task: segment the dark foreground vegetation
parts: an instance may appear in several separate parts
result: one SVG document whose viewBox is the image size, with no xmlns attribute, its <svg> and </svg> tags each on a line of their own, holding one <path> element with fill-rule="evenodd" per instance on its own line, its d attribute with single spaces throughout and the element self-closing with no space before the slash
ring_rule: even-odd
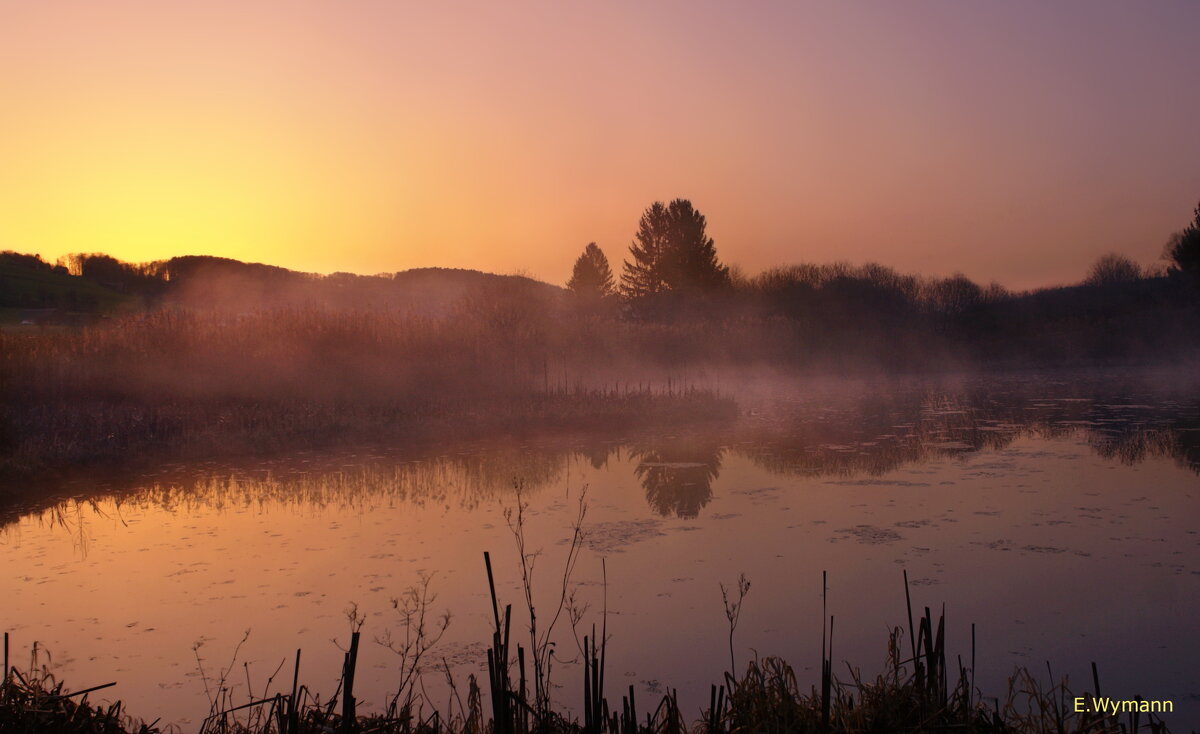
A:
<svg viewBox="0 0 1200 734">
<path fill-rule="evenodd" d="M 336 689 L 327 700 L 301 683 L 301 650 L 272 695 L 273 674 L 260 695 L 249 692 L 247 701 L 235 701 L 226 681 L 234 662 L 211 685 L 212 708 L 198 730 L 203 734 L 327 734 L 332 732 L 406 734 L 731 734 L 744 732 L 921 733 L 948 732 L 1055 734 L 1154 734 L 1170 731 L 1147 701 L 1144 712 L 1096 713 L 1097 699 L 1103 701 L 1099 674 L 1093 662 L 1090 691 L 1072 692 L 1065 679 L 1058 682 L 1018 667 L 998 697 L 986 697 L 975 686 L 974 628 L 969 660 L 947 653 L 944 611 L 936 617 L 927 606 L 917 617 L 908 601 L 908 626 L 889 631 L 883 669 L 872 677 L 846 662 L 846 672 L 835 672 L 833 645 L 834 616 L 828 616 L 823 630 L 821 680 L 802 685 L 789 663 L 775 657 L 753 658 L 739 677 L 729 672 L 711 687 L 708 706 L 694 716 L 680 709 L 675 689 L 649 701 L 639 700 L 632 685 L 610 698 L 605 684 L 607 633 L 594 627 L 582 643 L 583 684 L 577 693 L 582 715 L 565 713 L 551 702 L 548 636 L 539 636 L 535 616 L 530 615 L 530 648 L 514 643 L 512 605 L 500 606 L 492 584 L 492 604 L 495 626 L 487 653 L 487 681 L 469 675 L 461 692 L 448 667 L 441 671 L 452 691 L 449 711 L 429 707 L 419 683 L 423 662 L 441 634 L 436 623 L 426 618 L 420 591 L 408 613 L 404 645 L 393 649 L 401 655 L 400 683 L 383 712 L 359 713 L 354 691 L 360 633 L 355 625 Z M 120 702 L 104 706 L 90 706 L 87 694 L 109 687 L 111 683 L 69 693 L 45 666 L 37 667 L 37 651 L 27 673 L 8 665 L 6 636 L 5 678 L 0 696 L 0 732 L 155 734 L 164 730 L 127 715 Z M 723 589 L 731 641 L 750 584 L 742 577 L 734 590 Z M 1080 699 L 1090 711 L 1076 711 Z"/>
</svg>

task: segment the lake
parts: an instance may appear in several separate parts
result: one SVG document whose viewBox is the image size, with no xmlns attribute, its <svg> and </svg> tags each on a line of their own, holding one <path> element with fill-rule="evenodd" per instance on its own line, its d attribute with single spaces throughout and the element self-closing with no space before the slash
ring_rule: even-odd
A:
<svg viewBox="0 0 1200 734">
<path fill-rule="evenodd" d="M 903 573 L 907 571 L 915 613 L 945 605 L 948 649 L 968 666 L 975 624 L 977 683 L 986 696 L 1002 695 L 1014 666 L 1026 666 L 1043 681 L 1068 675 L 1074 691 L 1090 690 L 1093 660 L 1106 695 L 1174 700 L 1174 728 L 1200 725 L 1200 627 L 1196 623 L 1200 592 L 1200 398 L 1167 377 L 1090 374 L 920 380 L 759 380 L 723 385 L 743 408 L 737 421 L 613 435 L 522 435 L 437 445 L 372 445 L 232 461 L 165 465 L 133 475 L 78 477 L 56 488 L 63 500 L 8 511 L 0 537 L 0 596 L 17 666 L 25 667 L 34 640 L 42 662 L 76 689 L 117 680 L 95 700 L 124 699 L 134 714 L 196 729 L 223 668 L 235 703 L 260 695 L 277 669 L 270 691 L 289 689 L 294 652 L 302 647 L 301 680 L 327 696 L 336 686 L 354 612 L 363 622 L 357 691 L 362 711 L 380 709 L 396 686 L 400 657 L 375 640 L 403 635 L 402 617 L 391 601 L 428 578 L 430 626 L 444 610 L 452 615 L 446 633 L 426 657 L 425 692 L 437 707 L 447 706 L 446 666 L 462 686 L 473 672 L 484 686 L 493 615 L 482 553 L 491 552 L 500 602 L 514 605 L 514 641 L 529 645 L 512 510 L 522 501 L 526 550 L 537 551 L 532 590 L 542 630 L 558 609 L 574 522 L 584 504 L 582 547 L 567 587 L 574 598 L 556 622 L 555 702 L 580 712 L 577 639 L 604 623 L 609 634 L 606 691 L 612 700 L 634 685 L 643 707 L 673 688 L 685 712 L 695 716 L 730 663 L 729 627 L 720 591 L 744 573 L 751 583 L 734 636 L 733 654 L 739 669 L 755 654 L 782 656 L 795 667 L 802 689 L 819 682 L 823 572 L 828 572 L 827 610 L 834 618 L 834 673 L 848 677 L 847 662 L 873 676 L 884 662 L 890 627 L 908 626 Z"/>
</svg>

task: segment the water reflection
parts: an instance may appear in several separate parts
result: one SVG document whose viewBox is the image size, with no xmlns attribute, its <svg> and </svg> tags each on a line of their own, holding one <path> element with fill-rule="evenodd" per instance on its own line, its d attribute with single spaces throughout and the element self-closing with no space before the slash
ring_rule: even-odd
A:
<svg viewBox="0 0 1200 734">
<path fill-rule="evenodd" d="M 872 660 L 878 610 L 902 599 L 893 583 L 902 564 L 926 601 L 949 602 L 962 618 L 987 629 L 994 672 L 1039 658 L 1091 661 L 1165 695 L 1175 695 L 1200 645 L 1190 622 L 1200 580 L 1192 507 L 1200 465 L 1200 402 L 1128 389 L 1099 389 L 1080 382 L 989 383 L 832 391 L 784 390 L 743 402 L 747 414 L 734 423 L 662 435 L 554 436 L 418 448 L 373 446 L 224 463 L 190 464 L 65 487 L 75 498 L 12 511 L 0 534 L 12 571 L 0 584 L 20 636 L 74 651 L 70 681 L 113 675 L 143 699 L 135 708 L 175 717 L 206 708 L 197 682 L 186 676 L 197 635 L 227 643 L 255 624 L 254 659 L 276 664 L 278 651 L 302 647 L 319 659 L 332 630 L 342 629 L 344 602 L 388 613 L 387 599 L 427 572 L 438 572 L 445 607 L 459 615 L 447 659 L 477 673 L 491 619 L 478 553 L 490 549 L 511 595 L 519 595 L 509 532 L 498 509 L 512 505 L 518 481 L 530 502 L 531 546 L 551 556 L 562 553 L 578 490 L 588 485 L 587 555 L 580 567 L 580 603 L 612 602 L 612 633 L 625 645 L 620 669 L 638 685 L 669 679 L 684 690 L 709 691 L 704 675 L 728 662 L 717 583 L 745 571 L 762 582 L 744 644 L 801 661 L 816 656 L 793 621 L 819 615 L 818 596 L 801 592 L 826 569 L 839 583 L 837 600 L 855 632 L 847 634 L 847 660 Z M 1149 630 L 1140 651 L 1109 644 L 1130 627 Z M 334 648 L 312 670 L 337 670 L 342 652 Z"/>
<path fill-rule="evenodd" d="M 949 388 L 920 386 L 840 393 L 791 391 L 770 398 L 736 423 L 672 435 L 576 440 L 554 438 L 518 443 L 464 445 L 435 452 L 372 447 L 353 451 L 299 452 L 286 457 L 241 464 L 176 467 L 83 489 L 67 488 L 75 498 L 114 497 L 117 501 L 182 513 L 200 507 L 368 508 L 380 504 L 407 503 L 472 509 L 507 495 L 518 481 L 532 493 L 568 482 L 573 462 L 599 469 L 608 465 L 610 457 L 627 451 L 651 512 L 662 517 L 696 518 L 713 499 L 723 460 L 733 453 L 775 474 L 848 478 L 877 476 L 942 457 L 1003 449 L 1022 437 L 1083 440 L 1101 458 L 1132 464 L 1164 456 L 1200 475 L 1200 406 L 1194 398 L 1182 400 L 1072 381 L 992 381 Z M 8 526 L 25 514 L 50 513 L 59 519 L 75 499 L 63 505 L 51 500 L 38 507 L 8 508 L 0 521 Z"/>
<path fill-rule="evenodd" d="M 604 442 L 594 442 L 576 450 L 576 453 L 585 460 L 594 469 L 601 469 L 607 466 L 610 457 L 619 450 L 620 446 L 615 443 L 606 441 Z"/>
<path fill-rule="evenodd" d="M 692 437 L 664 439 L 653 443 L 633 446 L 630 451 L 631 458 L 637 462 L 634 470 L 645 492 L 647 502 L 652 510 L 662 516 L 673 516 L 686 519 L 696 518 L 713 497 L 712 483 L 719 475 L 723 453 L 722 447 L 709 437 Z"/>
<path fill-rule="evenodd" d="M 528 447 L 482 453 L 465 452 L 414 459 L 400 459 L 374 454 L 340 458 L 347 463 L 331 468 L 328 461 L 306 459 L 297 466 L 279 465 L 203 475 L 192 482 L 185 480 L 157 483 L 132 495 L 126 500 L 174 512 L 187 511 L 201 506 L 210 508 L 287 506 L 317 509 L 328 507 L 367 509 L 382 504 L 408 503 L 419 506 L 453 506 L 469 510 L 511 492 L 518 480 L 529 488 L 540 488 L 558 481 L 566 471 L 568 455 L 560 450 L 545 450 Z"/>
<path fill-rule="evenodd" d="M 740 434 L 736 450 L 763 467 L 780 474 L 820 476 L 878 476 L 910 464 L 918 464 L 943 456 L 1004 449 L 1023 436 L 1057 439 L 1082 438 L 1098 456 L 1131 465 L 1155 457 L 1170 457 L 1180 466 L 1200 474 L 1200 404 L 1150 398 L 1146 403 L 1127 398 L 1092 397 L 1029 395 L 1009 391 L 993 392 L 966 391 L 957 393 L 898 394 L 885 398 L 875 395 L 837 405 L 805 406 L 801 410 L 781 411 L 782 416 Z"/>
</svg>

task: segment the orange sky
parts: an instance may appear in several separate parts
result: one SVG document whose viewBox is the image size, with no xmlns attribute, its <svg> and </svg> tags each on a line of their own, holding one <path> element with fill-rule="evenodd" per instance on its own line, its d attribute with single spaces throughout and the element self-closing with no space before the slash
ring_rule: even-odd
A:
<svg viewBox="0 0 1200 734">
<path fill-rule="evenodd" d="M 688 196 L 707 217 L 721 257 L 751 272 L 796 261 L 875 260 L 908 271 L 967 275 L 1020 288 L 1079 279 L 1095 256 L 1114 249 L 1153 263 L 1169 233 L 1186 225 L 1200 192 L 1194 28 L 1200 27 L 1200 4 L 1193 2 L 828 3 L 636 2 L 256 2 L 134 0 L 42 2 L 0 0 L 0 247 L 56 258 L 69 251 L 102 251 L 136 262 L 182 254 L 214 254 L 317 271 L 378 272 L 433 265 L 516 272 L 562 283 L 584 244 L 595 239 L 616 264 L 624 257 L 642 209 L 653 200 Z"/>
</svg>

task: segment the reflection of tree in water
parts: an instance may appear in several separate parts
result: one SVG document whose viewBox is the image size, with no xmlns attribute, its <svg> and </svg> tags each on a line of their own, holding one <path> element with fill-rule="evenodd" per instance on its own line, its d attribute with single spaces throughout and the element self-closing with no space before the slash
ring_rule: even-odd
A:
<svg viewBox="0 0 1200 734">
<path fill-rule="evenodd" d="M 147 484 L 133 476 L 126 486 L 107 487 L 88 498 L 48 498 L 44 508 L 23 507 L 0 515 L 0 529 L 30 512 L 49 512 L 60 524 L 65 512 L 79 510 L 86 502 L 99 515 L 94 498 L 112 498 L 118 511 L 123 505 L 172 511 L 257 507 L 262 510 L 304 510 L 328 507 L 357 508 L 367 512 L 392 502 L 473 509 L 489 501 L 508 498 L 518 480 L 530 495 L 560 480 L 567 468 L 569 453 L 561 448 L 506 447 L 396 460 L 383 456 L 360 456 L 355 459 L 334 451 L 323 457 L 308 451 L 292 460 L 277 460 L 266 467 L 263 463 L 231 464 L 220 470 L 181 467 L 177 476 Z"/>
<path fill-rule="evenodd" d="M 813 391 L 776 401 L 773 413 L 732 430 L 633 442 L 630 455 L 650 506 L 661 516 L 696 517 L 712 498 L 711 484 L 720 471 L 725 446 L 772 473 L 818 477 L 877 477 L 905 466 L 942 458 L 1005 449 L 1022 438 L 1083 439 L 1098 456 L 1130 465 L 1154 458 L 1171 458 L 1180 466 L 1200 475 L 1200 402 L 1191 394 L 1171 398 L 1139 387 L 1084 380 L 1016 380 L 988 377 L 951 388 L 917 384 L 836 395 Z M 261 460 L 252 458 L 222 466 L 180 466 L 147 484 L 145 476 L 106 477 L 86 499 L 113 497 L 120 504 L 157 506 L 173 511 L 196 507 L 360 507 L 366 510 L 392 501 L 473 508 L 510 494 L 516 478 L 530 491 L 552 486 L 566 477 L 573 454 L 600 470 L 624 444 L 614 440 L 594 439 L 585 443 L 512 444 L 433 447 L 436 454 L 336 449 Z M 0 530 L 30 513 L 78 511 L 78 487 L 66 485 L 48 491 L 38 504 L 0 507 Z"/>
<path fill-rule="evenodd" d="M 597 442 L 585 446 L 577 451 L 578 454 L 588 461 L 593 468 L 598 470 L 607 466 L 609 458 L 617 449 L 619 444 L 608 442 Z"/>
<path fill-rule="evenodd" d="M 717 443 L 693 437 L 685 439 L 666 439 L 649 444 L 634 446 L 630 452 L 631 458 L 638 462 L 635 471 L 644 489 L 648 503 L 659 515 L 693 519 L 712 498 L 712 483 L 719 475 L 724 450 Z"/>
<path fill-rule="evenodd" d="M 815 398 L 806 404 L 790 405 L 786 414 L 738 433 L 736 450 L 764 468 L 777 473 L 816 476 L 880 476 L 907 464 L 917 464 L 941 457 L 1004 449 L 1023 437 L 1062 439 L 1082 436 L 1098 456 L 1131 465 L 1155 457 L 1173 458 L 1181 467 L 1200 473 L 1200 406 L 1189 400 L 1170 400 L 1132 388 L 1116 391 L 1106 384 L 1094 385 L 1085 380 L 1050 383 L 1009 381 L 992 378 L 981 385 L 966 385 L 957 390 L 903 390 L 884 396 L 872 393 L 835 400 Z"/>
<path fill-rule="evenodd" d="M 1108 419 L 1103 428 L 1087 430 L 1088 445 L 1099 455 L 1107 459 L 1115 459 L 1126 465 L 1133 465 L 1152 457 L 1170 457 L 1181 467 L 1200 474 L 1200 416 L 1194 413 L 1177 415 L 1165 420 L 1153 421 L 1149 426 L 1146 421 Z"/>
</svg>

